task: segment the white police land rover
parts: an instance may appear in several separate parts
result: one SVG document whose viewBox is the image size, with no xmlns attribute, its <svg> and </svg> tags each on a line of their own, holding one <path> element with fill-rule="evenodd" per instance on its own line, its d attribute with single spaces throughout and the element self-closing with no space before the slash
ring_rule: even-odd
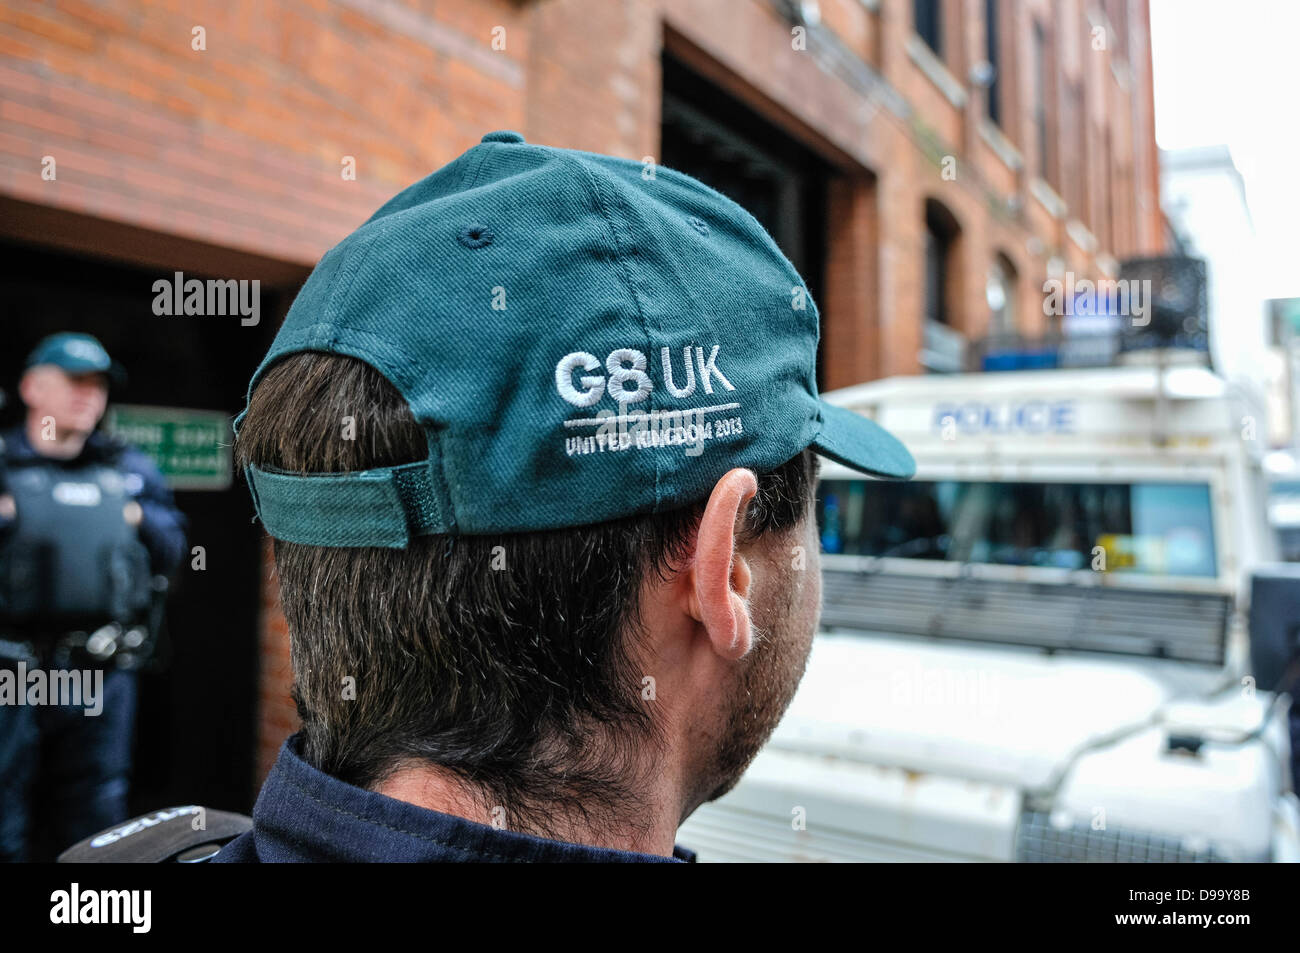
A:
<svg viewBox="0 0 1300 953">
<path fill-rule="evenodd" d="M 828 400 L 872 416 L 908 444 L 919 464 L 913 483 L 871 482 L 825 460 L 817 505 L 824 552 L 824 614 L 803 684 L 775 735 L 731 794 L 695 812 L 678 835 L 703 860 L 1294 860 L 1300 857 L 1300 813 L 1289 775 L 1284 696 L 1274 697 L 1275 674 L 1252 673 L 1246 602 L 1251 566 L 1272 559 L 1260 465 L 1264 441 L 1263 415 L 1205 367 L 1124 367 L 888 379 L 827 395 Z"/>
</svg>

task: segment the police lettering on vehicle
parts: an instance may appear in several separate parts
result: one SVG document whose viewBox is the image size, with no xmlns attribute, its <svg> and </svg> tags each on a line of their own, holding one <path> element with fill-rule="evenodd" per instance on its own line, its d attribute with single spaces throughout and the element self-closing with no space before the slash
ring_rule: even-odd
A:
<svg viewBox="0 0 1300 953">
<path fill-rule="evenodd" d="M 936 432 L 942 432 L 947 428 L 955 428 L 957 432 L 970 435 L 1046 434 L 1050 433 L 1063 434 L 1073 433 L 1075 426 L 1075 406 L 1073 400 L 992 403 L 971 401 L 958 404 L 942 403 L 935 406 L 931 425 Z"/>
</svg>

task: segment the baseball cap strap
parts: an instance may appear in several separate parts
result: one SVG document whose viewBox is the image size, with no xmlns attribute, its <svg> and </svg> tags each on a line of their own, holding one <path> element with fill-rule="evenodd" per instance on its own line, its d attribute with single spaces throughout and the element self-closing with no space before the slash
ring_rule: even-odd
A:
<svg viewBox="0 0 1300 953">
<path fill-rule="evenodd" d="M 452 532 L 451 514 L 440 504 L 430 459 L 416 463 L 349 473 L 297 474 L 248 466 L 245 472 L 259 517 L 270 536 L 286 541 L 337 547 L 372 547 L 405 548 L 412 536 Z"/>
</svg>

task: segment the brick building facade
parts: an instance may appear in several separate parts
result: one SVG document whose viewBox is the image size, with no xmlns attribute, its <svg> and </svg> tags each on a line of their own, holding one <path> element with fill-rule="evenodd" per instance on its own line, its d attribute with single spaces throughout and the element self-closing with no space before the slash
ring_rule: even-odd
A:
<svg viewBox="0 0 1300 953">
<path fill-rule="evenodd" d="M 168 275 L 175 270 L 263 281 L 281 314 L 315 260 L 393 193 L 458 155 L 492 129 L 517 129 L 531 141 L 666 162 L 733 193 L 765 222 L 807 277 L 823 314 L 822 389 L 943 364 L 943 351 L 993 330 L 1045 331 L 1043 279 L 1068 270 L 1083 278 L 1115 275 L 1118 259 L 1162 248 L 1146 0 L 295 0 L 276 2 L 6 2 L 0 11 L 0 240 L 25 248 L 93 258 Z M 287 639 L 265 544 L 261 591 L 258 777 L 295 721 L 288 697 Z M 197 354 L 195 371 L 215 376 L 221 407 L 240 407 L 247 370 L 206 366 Z"/>
</svg>

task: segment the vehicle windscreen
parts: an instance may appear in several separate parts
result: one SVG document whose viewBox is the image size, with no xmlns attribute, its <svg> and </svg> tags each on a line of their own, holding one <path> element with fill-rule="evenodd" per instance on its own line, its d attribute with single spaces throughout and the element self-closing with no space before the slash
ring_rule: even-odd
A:
<svg viewBox="0 0 1300 953">
<path fill-rule="evenodd" d="M 928 481 L 899 482 L 828 479 L 819 485 L 817 510 L 822 546 L 825 553 L 1074 569 L 1091 568 L 1132 573 L 1212 577 L 1218 574 L 1213 536 L 1210 487 L 1203 483 L 1059 483 Z"/>
</svg>

